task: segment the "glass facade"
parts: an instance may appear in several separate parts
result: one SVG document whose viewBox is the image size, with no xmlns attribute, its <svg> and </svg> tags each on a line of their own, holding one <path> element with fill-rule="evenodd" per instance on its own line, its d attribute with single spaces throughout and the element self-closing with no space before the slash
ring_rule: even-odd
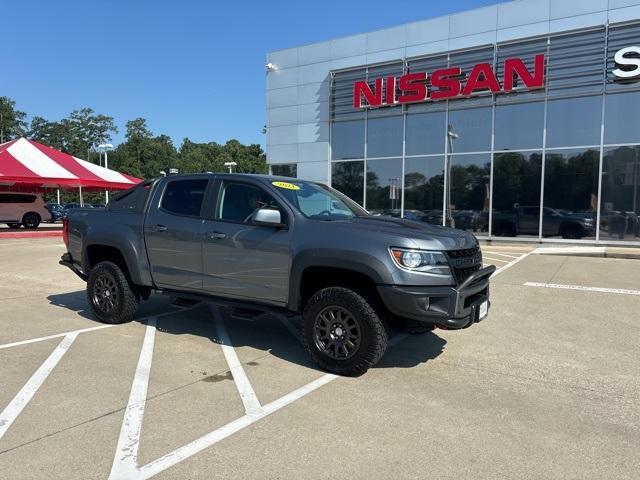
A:
<svg viewBox="0 0 640 480">
<path fill-rule="evenodd" d="M 448 204 L 454 225 L 482 237 L 494 237 L 640 243 L 640 80 L 621 82 L 613 76 L 615 53 L 640 36 L 640 23 L 604 27 L 460 51 L 335 72 L 331 74 L 330 101 L 332 185 L 360 203 L 372 213 L 399 216 L 430 223 L 444 224 Z M 496 95 L 486 90 L 472 97 L 384 107 L 355 109 L 352 103 L 353 81 L 365 79 L 371 86 L 375 78 L 461 66 L 463 85 L 472 66 L 484 62 L 495 66 L 497 76 L 502 83 L 504 60 L 519 57 L 532 69 L 534 57 L 542 52 L 546 59 L 545 89 L 529 91 L 517 83 L 514 92 Z M 425 86 L 431 88 L 429 75 Z"/>
<path fill-rule="evenodd" d="M 278 176 L 282 176 L 286 177 L 297 178 L 297 164 L 275 164 L 271 166 L 271 175 Z"/>
</svg>

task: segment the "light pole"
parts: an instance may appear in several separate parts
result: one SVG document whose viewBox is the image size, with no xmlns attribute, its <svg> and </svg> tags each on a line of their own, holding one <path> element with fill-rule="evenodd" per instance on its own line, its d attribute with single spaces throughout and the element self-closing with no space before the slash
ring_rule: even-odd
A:
<svg viewBox="0 0 640 480">
<path fill-rule="evenodd" d="M 233 167 L 237 166 L 237 162 L 225 162 L 224 165 L 226 167 L 228 167 L 229 173 L 233 173 Z"/>
<path fill-rule="evenodd" d="M 447 227 L 455 228 L 455 223 L 452 216 L 451 205 L 451 167 L 453 151 L 453 140 L 458 139 L 459 135 L 454 132 L 451 124 L 449 124 L 447 132 L 448 144 L 448 154 L 445 158 L 446 163 L 445 168 L 445 216 L 444 220 Z"/>
<path fill-rule="evenodd" d="M 98 148 L 99 152 L 103 152 L 105 157 L 105 160 L 104 167 L 108 169 L 108 152 L 109 150 L 113 150 L 113 145 L 108 143 L 106 143 L 98 145 Z M 109 194 L 108 190 L 105 190 L 105 204 L 108 204 L 109 200 Z"/>
</svg>

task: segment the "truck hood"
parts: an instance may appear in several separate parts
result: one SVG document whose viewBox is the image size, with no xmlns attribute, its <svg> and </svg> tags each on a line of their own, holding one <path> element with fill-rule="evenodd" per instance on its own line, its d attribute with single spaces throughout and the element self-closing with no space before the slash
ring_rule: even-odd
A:
<svg viewBox="0 0 640 480">
<path fill-rule="evenodd" d="M 344 220 L 332 221 L 327 223 L 348 225 L 349 228 L 373 233 L 374 232 L 389 237 L 397 237 L 398 241 L 396 245 L 400 246 L 408 240 L 414 241 L 415 248 L 445 250 L 452 250 L 472 248 L 478 245 L 476 238 L 471 234 L 465 231 L 427 224 L 426 223 L 386 216 L 363 216 Z M 399 243 L 400 239 L 405 242 Z"/>
</svg>

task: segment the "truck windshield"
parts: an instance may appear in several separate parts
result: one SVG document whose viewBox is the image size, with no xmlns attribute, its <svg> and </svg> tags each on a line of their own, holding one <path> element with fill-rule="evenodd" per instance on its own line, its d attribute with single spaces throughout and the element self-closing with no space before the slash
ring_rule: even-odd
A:
<svg viewBox="0 0 640 480">
<path fill-rule="evenodd" d="M 307 182 L 291 182 L 275 181 L 271 184 L 279 190 L 288 200 L 292 204 L 304 215 L 308 218 L 322 220 L 337 220 L 368 215 L 368 213 L 352 200 L 340 193 L 326 186 L 319 184 Z"/>
</svg>

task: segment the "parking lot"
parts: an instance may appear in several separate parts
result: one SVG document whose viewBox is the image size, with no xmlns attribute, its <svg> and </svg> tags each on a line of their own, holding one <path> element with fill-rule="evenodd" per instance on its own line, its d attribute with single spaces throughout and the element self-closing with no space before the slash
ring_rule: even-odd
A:
<svg viewBox="0 0 640 480">
<path fill-rule="evenodd" d="M 637 478 L 640 467 L 640 314 L 640 260 L 536 255 L 531 247 L 485 246 L 485 263 L 500 267 L 492 284 L 492 308 L 487 320 L 463 332 L 436 331 L 420 335 L 393 334 L 390 348 L 379 365 L 360 378 L 340 378 L 316 370 L 299 342 L 297 320 L 271 315 L 252 321 L 229 318 L 224 310 L 204 304 L 184 309 L 172 308 L 165 297 L 155 296 L 140 309 L 137 322 L 109 327 L 94 321 L 85 300 L 84 283 L 56 262 L 65 250 L 60 238 L 0 240 L 0 479 L 86 479 L 339 478 L 574 479 Z"/>
</svg>

